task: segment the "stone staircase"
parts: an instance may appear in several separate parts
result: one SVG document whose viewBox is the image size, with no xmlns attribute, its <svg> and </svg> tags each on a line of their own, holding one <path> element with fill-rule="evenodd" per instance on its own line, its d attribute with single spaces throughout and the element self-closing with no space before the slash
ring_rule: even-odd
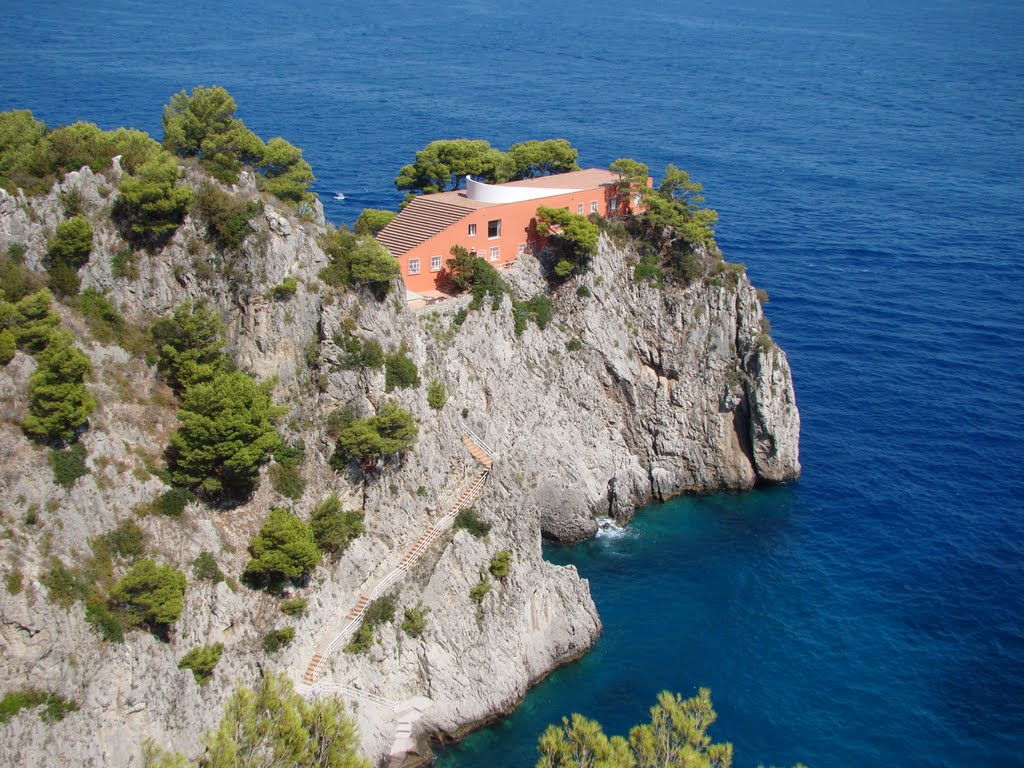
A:
<svg viewBox="0 0 1024 768">
<path fill-rule="evenodd" d="M 361 594 L 356 603 L 346 615 L 343 629 L 312 656 L 302 677 L 302 689 L 312 690 L 322 673 L 327 660 L 339 647 L 348 642 L 361 624 L 364 613 L 371 602 L 381 596 L 397 581 L 404 576 L 414 563 L 421 557 L 431 544 L 443 535 L 452 525 L 460 512 L 472 505 L 481 492 L 490 472 L 495 457 L 488 447 L 470 429 L 463 437 L 463 442 L 470 454 L 483 468 L 466 486 L 458 499 L 443 518 L 422 534 L 404 554 L 396 566 L 367 593 Z"/>
</svg>

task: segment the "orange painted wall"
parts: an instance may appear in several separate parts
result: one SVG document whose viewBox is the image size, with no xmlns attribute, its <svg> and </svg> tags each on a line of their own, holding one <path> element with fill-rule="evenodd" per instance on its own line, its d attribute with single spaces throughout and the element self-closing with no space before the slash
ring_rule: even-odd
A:
<svg viewBox="0 0 1024 768">
<path fill-rule="evenodd" d="M 444 267 L 453 246 L 460 245 L 486 259 L 499 269 L 509 266 L 518 257 L 520 244 L 525 245 L 529 254 L 530 244 L 539 249 L 541 238 L 534 232 L 536 211 L 539 206 L 555 208 L 567 208 L 573 213 L 579 212 L 579 205 L 583 206 L 582 213 L 587 216 L 591 211 L 591 203 L 597 203 L 596 211 L 605 217 L 627 215 L 632 212 L 632 200 L 621 200 L 617 211 L 610 210 L 610 199 L 617 194 L 617 188 L 609 186 L 532 200 L 490 206 L 478 209 L 456 223 L 397 258 L 400 264 L 402 277 L 408 290 L 419 292 L 438 290 L 445 280 Z M 500 237 L 488 238 L 488 221 L 501 219 Z M 431 260 L 440 256 L 440 269 L 431 271 Z M 412 273 L 410 262 L 419 259 L 419 274 Z M 469 226 L 476 224 L 476 236 L 469 236 Z M 491 258 L 491 248 L 498 248 L 497 260 Z"/>
</svg>

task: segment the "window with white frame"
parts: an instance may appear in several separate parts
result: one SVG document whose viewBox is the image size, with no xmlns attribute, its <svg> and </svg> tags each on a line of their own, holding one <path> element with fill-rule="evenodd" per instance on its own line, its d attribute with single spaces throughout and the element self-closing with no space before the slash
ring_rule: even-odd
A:
<svg viewBox="0 0 1024 768">
<path fill-rule="evenodd" d="M 642 197 L 640 193 L 636 193 L 633 198 L 633 205 L 638 207 L 641 203 Z"/>
<path fill-rule="evenodd" d="M 594 214 L 598 212 L 598 201 L 591 201 L 590 204 L 590 213 Z"/>
<path fill-rule="evenodd" d="M 433 273 L 441 270 L 441 256 L 431 256 L 430 269 Z"/>
<path fill-rule="evenodd" d="M 420 270 L 420 262 L 419 258 L 409 259 L 408 266 L 410 275 L 414 275 L 419 274 Z"/>
<path fill-rule="evenodd" d="M 501 219 L 497 220 L 492 220 L 488 222 L 488 238 L 495 238 L 500 237 L 501 233 Z"/>
<path fill-rule="evenodd" d="M 618 210 L 619 204 L 619 197 L 611 197 L 609 203 L 609 211 L 613 212 Z"/>
<path fill-rule="evenodd" d="M 577 214 L 581 216 L 584 212 L 584 204 L 580 202 L 577 206 Z"/>
<path fill-rule="evenodd" d="M 474 223 L 470 223 L 468 226 L 468 236 L 476 236 L 477 232 L 477 225 Z"/>
<path fill-rule="evenodd" d="M 489 253 L 490 261 L 494 262 L 499 259 L 500 249 L 499 247 L 491 247 Z"/>
</svg>

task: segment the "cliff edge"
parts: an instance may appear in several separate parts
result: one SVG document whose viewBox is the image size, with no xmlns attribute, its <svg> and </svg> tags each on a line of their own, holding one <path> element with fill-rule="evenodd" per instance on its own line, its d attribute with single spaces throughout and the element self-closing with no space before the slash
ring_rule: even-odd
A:
<svg viewBox="0 0 1024 768">
<path fill-rule="evenodd" d="M 586 579 L 542 559 L 541 536 L 570 541 L 594 535 L 599 517 L 629 518 L 638 504 L 679 494 L 786 481 L 797 477 L 799 419 L 786 355 L 767 336 L 759 297 L 741 270 L 726 271 L 686 285 L 662 287 L 634 280 L 635 246 L 603 236 L 591 270 L 550 293 L 555 314 L 544 330 L 531 322 L 517 335 L 511 298 L 467 312 L 468 296 L 414 312 L 393 295 L 380 301 L 365 291 L 336 291 L 317 277 L 328 263 L 317 215 L 301 219 L 269 204 L 250 222 L 255 232 L 230 254 L 212 245 L 201 221 L 190 216 L 159 253 L 134 252 L 132 270 L 124 269 L 125 244 L 108 218 L 118 166 L 106 173 L 72 172 L 46 196 L 28 199 L 0 193 L 0 247 L 23 246 L 25 267 L 42 275 L 47 239 L 64 215 L 61 196 L 75 190 L 95 231 L 93 253 L 80 272 L 83 287 L 99 290 L 129 320 L 142 324 L 191 299 L 203 299 L 226 321 L 227 346 L 238 365 L 260 377 L 276 376 L 275 398 L 291 408 L 279 427 L 287 440 L 305 444 L 301 492 L 288 499 L 265 481 L 247 503 L 226 510 L 190 503 L 181 518 L 136 514 L 167 488 L 158 471 L 169 432 L 177 426 L 173 396 L 148 362 L 95 332 L 71 305 L 57 308 L 92 364 L 97 409 L 83 437 L 88 472 L 67 488 L 54 483 L 46 451 L 20 431 L 34 359 L 21 351 L 0 372 L 0 492 L 7 535 L 0 543 L 0 562 L 19 587 L 0 590 L 0 670 L 5 690 L 45 687 L 79 703 L 79 710 L 52 724 L 25 712 L 0 727 L 0 760 L 14 765 L 138 765 L 143 738 L 194 756 L 235 684 L 252 684 L 264 667 L 287 671 L 298 683 L 311 657 L 339 628 L 351 607 L 456 500 L 477 469 L 462 440 L 468 426 L 493 448 L 497 458 L 476 507 L 490 531 L 480 538 L 461 528 L 438 540 L 393 589 L 397 619 L 378 627 L 368 650 L 328 658 L 324 679 L 399 702 L 423 695 L 433 702 L 420 725 L 422 735 L 450 737 L 512 708 L 531 685 L 558 665 L 587 652 L 601 631 Z M 150 554 L 189 573 L 182 617 L 167 640 L 136 630 L 120 643 L 105 642 L 85 620 L 84 604 L 58 605 L 46 583 L 55 561 L 80 562 L 92 541 L 130 517 L 146 533 Z M 225 581 L 194 579 L 192 565 L 201 552 L 211 553 L 226 576 L 238 578 L 246 565 L 246 546 L 273 507 L 287 507 L 304 519 L 331 492 L 363 516 L 364 530 L 334 563 L 326 561 L 296 594 L 308 600 L 304 615 L 287 620 L 274 596 Z M 415 449 L 376 473 L 332 470 L 331 415 L 346 407 L 372 414 L 387 400 L 409 409 L 420 426 Z M 342 365 L 345 338 L 377 339 L 386 350 L 402 350 L 418 367 L 421 385 L 389 391 L 383 370 Z M 395 712 L 360 701 L 354 708 L 367 756 L 379 761 L 389 752 L 398 726 Z M 188 649 L 216 642 L 225 646 L 212 682 L 200 687 L 177 663 Z M 549 291 L 537 260 L 519 260 L 505 276 L 518 296 Z M 295 629 L 294 642 L 272 653 L 261 644 L 268 630 L 287 624 Z M 428 628 L 415 637 L 401 628 L 405 608 L 425 609 Z M 509 575 L 490 580 L 489 565 L 500 552 L 509 552 Z M 443 382 L 448 401 L 437 409 L 424 394 L 431 381 Z M 255 200 L 259 193 L 244 175 L 230 193 Z M 276 297 L 272 289 L 293 277 L 292 293 Z M 486 578 L 491 586 L 482 596 L 470 594 Z"/>
</svg>

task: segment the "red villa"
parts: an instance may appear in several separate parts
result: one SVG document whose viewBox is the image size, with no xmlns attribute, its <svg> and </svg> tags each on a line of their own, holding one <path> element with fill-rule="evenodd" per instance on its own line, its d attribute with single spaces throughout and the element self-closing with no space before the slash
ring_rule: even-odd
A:
<svg viewBox="0 0 1024 768">
<path fill-rule="evenodd" d="M 444 284 L 446 262 L 453 246 L 460 245 L 499 268 L 507 267 L 521 255 L 535 252 L 543 239 L 536 231 L 536 211 L 538 206 L 565 209 L 577 214 L 615 217 L 631 214 L 639 203 L 639 195 L 622 194 L 620 175 L 607 170 L 587 169 L 494 185 L 475 181 L 467 177 L 467 189 L 420 196 L 413 199 L 376 237 L 399 262 L 406 290 L 426 296 L 437 296 Z"/>
</svg>

